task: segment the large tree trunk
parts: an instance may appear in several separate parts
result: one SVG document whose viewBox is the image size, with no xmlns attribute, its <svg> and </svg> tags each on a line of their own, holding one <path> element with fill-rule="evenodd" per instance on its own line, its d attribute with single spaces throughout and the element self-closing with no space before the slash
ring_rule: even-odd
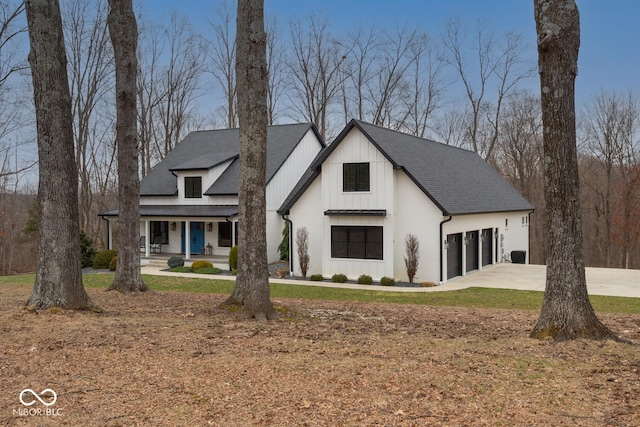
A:
<svg viewBox="0 0 640 427">
<path fill-rule="evenodd" d="M 58 307 L 69 309 L 86 309 L 91 304 L 82 284 L 79 218 L 78 207 L 78 174 L 74 159 L 74 146 L 70 95 L 67 77 L 66 58 L 60 9 L 58 0 L 30 0 L 25 2 L 30 42 L 29 62 L 31 66 L 37 127 L 39 166 L 39 242 L 38 263 L 35 284 L 27 304 L 39 309 Z"/>
<path fill-rule="evenodd" d="M 617 338 L 596 317 L 588 297 L 583 258 L 576 138 L 574 89 L 580 40 L 579 13 L 574 0 L 534 0 L 539 58 L 545 167 L 545 197 L 547 213 L 546 222 L 548 233 L 547 270 L 545 296 L 539 319 L 530 336 L 536 338 L 551 337 L 557 341 L 581 338 L 602 339 Z"/>
<path fill-rule="evenodd" d="M 150 289 L 142 282 L 140 267 L 139 190 L 137 132 L 136 88 L 137 76 L 137 25 L 131 0 L 109 0 L 110 11 L 107 20 L 114 51 L 116 71 L 116 106 L 117 110 L 116 139 L 118 154 L 119 210 L 119 226 L 118 255 L 115 278 L 108 290 L 117 290 L 124 293 L 146 291 Z"/>
<path fill-rule="evenodd" d="M 267 112 L 266 99 L 268 78 L 266 68 L 266 36 L 264 30 L 264 0 L 239 0 L 237 18 L 237 45 L 236 70 L 238 90 L 238 112 L 240 136 L 239 209 L 239 235 L 238 274 L 234 290 L 227 303 L 241 304 L 246 315 L 260 320 L 273 319 L 276 315 L 270 300 L 270 291 L 268 277 L 266 234 L 266 164 Z"/>
</svg>

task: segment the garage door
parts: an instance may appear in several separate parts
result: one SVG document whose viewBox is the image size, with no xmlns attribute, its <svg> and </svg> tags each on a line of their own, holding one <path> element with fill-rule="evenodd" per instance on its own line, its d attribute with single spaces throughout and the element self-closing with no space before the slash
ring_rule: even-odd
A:
<svg viewBox="0 0 640 427">
<path fill-rule="evenodd" d="M 492 228 L 482 229 L 482 239 L 481 237 L 482 245 L 482 266 L 488 265 L 492 263 L 493 239 L 492 238 Z"/>
<path fill-rule="evenodd" d="M 479 233 L 476 229 L 476 231 L 471 231 L 466 233 L 466 273 L 478 269 L 479 253 Z"/>
<path fill-rule="evenodd" d="M 447 242 L 448 246 L 447 253 L 447 279 L 462 275 L 462 233 L 453 234 L 447 235 Z"/>
</svg>

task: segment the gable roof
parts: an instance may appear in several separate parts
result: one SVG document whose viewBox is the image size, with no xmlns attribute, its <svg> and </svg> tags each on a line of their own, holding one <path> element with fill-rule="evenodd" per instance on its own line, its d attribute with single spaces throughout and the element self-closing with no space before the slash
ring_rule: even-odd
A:
<svg viewBox="0 0 640 427">
<path fill-rule="evenodd" d="M 322 163 L 355 127 L 385 156 L 395 169 L 403 170 L 407 175 L 445 215 L 455 215 L 509 211 L 534 210 L 533 206 L 494 169 L 476 153 L 470 151 L 376 126 L 357 120 L 352 120 L 334 142 L 320 152 L 307 172 L 282 205 L 279 212 L 286 213 L 293 205 L 320 172 Z"/>
<path fill-rule="evenodd" d="M 227 194 L 237 194 L 238 186 L 239 129 L 229 129 L 198 131 L 191 132 L 179 143 L 140 181 L 140 195 L 145 196 L 175 196 L 177 192 L 177 179 L 173 172 L 187 170 L 207 170 L 231 160 L 231 164 L 211 187 L 204 192 L 206 195 Z M 267 128 L 267 182 L 270 181 L 309 130 L 315 133 L 320 144 L 324 145 L 315 127 L 309 123 L 271 126 Z"/>
</svg>

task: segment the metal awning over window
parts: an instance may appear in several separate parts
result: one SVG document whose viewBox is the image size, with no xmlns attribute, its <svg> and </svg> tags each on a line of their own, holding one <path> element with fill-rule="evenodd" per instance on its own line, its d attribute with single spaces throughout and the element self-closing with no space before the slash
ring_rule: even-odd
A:
<svg viewBox="0 0 640 427">
<path fill-rule="evenodd" d="M 326 210 L 323 215 L 332 216 L 386 216 L 386 210 L 382 209 L 381 210 L 363 209 L 357 210 Z"/>
</svg>

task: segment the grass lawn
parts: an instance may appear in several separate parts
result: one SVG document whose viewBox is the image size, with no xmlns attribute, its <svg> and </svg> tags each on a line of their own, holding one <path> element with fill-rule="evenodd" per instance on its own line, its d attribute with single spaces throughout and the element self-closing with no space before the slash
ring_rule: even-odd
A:
<svg viewBox="0 0 640 427">
<path fill-rule="evenodd" d="M 272 298 L 286 298 L 333 301 L 350 301 L 441 306 L 539 310 L 542 306 L 543 292 L 485 288 L 469 288 L 462 290 L 439 292 L 417 292 L 413 293 L 386 291 L 345 289 L 316 286 L 301 286 L 285 284 L 271 284 L 271 294 Z M 218 294 L 230 294 L 234 286 L 234 281 L 146 275 L 143 275 L 143 281 L 154 290 Z M 640 298 L 631 298 L 591 295 L 590 299 L 595 311 L 600 312 L 627 314 L 640 314 Z M 113 279 L 113 274 L 87 274 L 82 277 L 86 288 L 108 288 Z M 35 275 L 0 276 L 0 285 L 5 283 L 33 285 Z"/>
</svg>

